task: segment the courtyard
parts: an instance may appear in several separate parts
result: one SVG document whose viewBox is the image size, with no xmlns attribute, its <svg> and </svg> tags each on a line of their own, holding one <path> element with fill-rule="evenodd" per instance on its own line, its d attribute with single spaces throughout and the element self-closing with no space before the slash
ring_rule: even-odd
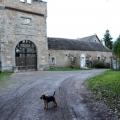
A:
<svg viewBox="0 0 120 120">
<path fill-rule="evenodd" d="M 84 82 L 88 79 L 96 75 L 98 75 L 104 72 L 106 70 L 102 69 L 98 69 L 94 70 L 95 69 L 91 70 L 71 71 L 38 71 L 19 73 L 13 73 L 8 80 L 6 80 L 0 81 L 0 120 L 105 120 L 106 118 L 109 120 L 115 120 L 115 119 L 112 113 L 110 115 L 110 113 L 105 105 L 101 103 L 97 103 L 91 104 L 89 100 L 89 91 L 86 90 Z M 49 103 L 49 108 L 46 112 L 44 109 L 44 105 L 42 100 L 40 100 L 40 96 L 43 94 L 50 95 L 52 95 L 55 90 L 56 92 L 55 96 L 58 104 L 58 108 L 54 108 L 52 102 L 50 105 Z"/>
</svg>

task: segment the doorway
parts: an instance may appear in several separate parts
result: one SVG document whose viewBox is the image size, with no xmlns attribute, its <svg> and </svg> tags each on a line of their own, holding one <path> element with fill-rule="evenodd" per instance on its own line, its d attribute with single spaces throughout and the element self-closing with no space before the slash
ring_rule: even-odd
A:
<svg viewBox="0 0 120 120">
<path fill-rule="evenodd" d="M 15 49 L 15 54 L 16 66 L 18 70 L 37 70 L 37 52 L 35 44 L 29 40 L 23 40 L 25 41 L 20 41 L 17 45 Z"/>
</svg>

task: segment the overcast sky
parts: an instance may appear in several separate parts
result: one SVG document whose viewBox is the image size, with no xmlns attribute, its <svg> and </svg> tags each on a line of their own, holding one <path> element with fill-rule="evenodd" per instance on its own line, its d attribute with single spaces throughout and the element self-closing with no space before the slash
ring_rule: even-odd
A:
<svg viewBox="0 0 120 120">
<path fill-rule="evenodd" d="M 111 36 L 115 39 L 119 36 L 120 32 L 120 0 L 44 0 L 47 1 L 48 8 L 47 27 L 47 33 L 49 37 L 53 37 L 72 38 L 79 38 L 95 34 L 97 34 L 100 39 L 102 39 L 104 34 L 107 29 L 111 30 L 110 31 Z"/>
</svg>

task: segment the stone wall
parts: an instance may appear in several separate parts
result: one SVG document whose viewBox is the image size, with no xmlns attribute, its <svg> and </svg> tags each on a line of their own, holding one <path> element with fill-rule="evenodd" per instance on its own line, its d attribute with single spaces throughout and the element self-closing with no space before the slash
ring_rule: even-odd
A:
<svg viewBox="0 0 120 120">
<path fill-rule="evenodd" d="M 0 18 L 4 19 L 2 20 L 0 20 L 0 33 L 2 33 L 0 36 L 4 36 L 0 39 L 2 40 L 1 55 L 2 69 L 11 71 L 16 66 L 15 63 L 15 48 L 17 44 L 21 41 L 25 40 L 29 40 L 33 42 L 36 46 L 37 50 L 37 68 L 38 70 L 42 70 L 47 67 L 48 67 L 48 49 L 47 45 L 46 24 L 47 9 L 46 4 L 45 2 L 41 2 L 37 3 L 37 2 L 31 4 L 23 3 L 22 3 L 18 0 L 3 0 L 3 4 L 0 3 L 2 7 L 2 8 L 0 11 Z M 1 13 L 4 13 L 4 15 L 2 14 L 1 16 Z M 11 9 L 14 8 L 16 9 Z"/>
<path fill-rule="evenodd" d="M 83 53 L 86 57 L 86 58 L 91 56 L 91 61 L 99 59 L 97 58 L 100 57 L 100 59 L 105 59 L 106 64 L 107 63 L 110 63 L 111 62 L 111 58 L 112 54 L 111 52 L 106 52 L 92 51 L 79 51 L 65 50 L 50 50 L 48 51 L 49 55 L 49 61 L 50 65 L 52 65 L 51 58 L 53 57 L 55 58 L 55 62 L 54 66 L 59 67 L 69 67 L 70 65 L 70 55 L 76 57 L 77 59 L 77 65 L 79 68 L 80 64 L 80 57 Z"/>
<path fill-rule="evenodd" d="M 0 4 L 1 4 L 7 7 L 16 8 L 21 10 L 28 11 L 36 13 L 45 15 L 46 17 L 47 15 L 47 3 L 42 1 L 40 2 L 32 2 L 32 4 L 25 3 L 20 1 L 21 0 L 0 0 Z"/>
</svg>

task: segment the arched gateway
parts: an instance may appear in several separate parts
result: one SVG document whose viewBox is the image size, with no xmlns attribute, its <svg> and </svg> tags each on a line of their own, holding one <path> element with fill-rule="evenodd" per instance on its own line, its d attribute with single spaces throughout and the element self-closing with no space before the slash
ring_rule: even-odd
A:
<svg viewBox="0 0 120 120">
<path fill-rule="evenodd" d="M 28 69 L 33 70 L 37 70 L 37 52 L 35 44 L 29 40 L 23 40 L 25 41 L 20 41 L 17 45 L 15 49 L 15 54 L 16 66 L 18 70 L 30 70 Z"/>
</svg>

